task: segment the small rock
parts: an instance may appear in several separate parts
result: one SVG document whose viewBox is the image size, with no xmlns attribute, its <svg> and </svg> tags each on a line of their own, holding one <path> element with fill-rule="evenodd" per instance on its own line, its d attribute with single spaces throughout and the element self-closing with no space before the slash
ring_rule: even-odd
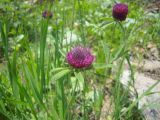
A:
<svg viewBox="0 0 160 120">
<path fill-rule="evenodd" d="M 157 81 L 147 76 L 143 73 L 137 73 L 139 72 L 135 73 L 135 87 L 137 91 L 139 96 L 143 94 L 146 90 L 156 82 Z M 155 104 L 160 104 L 160 97 L 159 93 L 155 93 L 150 95 L 149 95 L 142 98 L 139 102 L 139 108 L 142 108 L 146 106 L 147 105 L 155 103 L 153 104 L 157 105 Z M 160 109 L 154 108 L 150 108 L 148 107 L 144 109 L 143 113 L 147 120 L 160 120 Z M 122 84 L 123 84 L 127 85 L 130 79 L 130 71 L 128 70 L 124 70 L 124 72 L 123 72 L 121 80 Z M 160 82 L 158 85 L 153 88 L 151 92 L 155 92 L 160 91 Z M 156 114 L 153 114 L 154 113 Z"/>
</svg>

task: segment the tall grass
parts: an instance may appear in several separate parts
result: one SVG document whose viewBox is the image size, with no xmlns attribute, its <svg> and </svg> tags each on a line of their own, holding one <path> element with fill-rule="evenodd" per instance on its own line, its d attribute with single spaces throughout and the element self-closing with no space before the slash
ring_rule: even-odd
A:
<svg viewBox="0 0 160 120">
<path fill-rule="evenodd" d="M 127 27 L 124 27 L 125 23 L 121 23 L 113 20 L 110 15 L 111 10 L 101 8 L 103 4 L 103 0 L 91 2 L 93 1 L 79 0 L 78 1 L 72 0 L 69 1 L 65 0 L 60 2 L 57 0 L 53 2 L 43 1 L 43 4 L 36 5 L 36 13 L 38 17 L 32 19 L 38 22 L 32 25 L 38 28 L 32 28 L 37 32 L 34 38 L 38 39 L 34 42 L 27 41 L 31 32 L 26 28 L 15 31 L 24 35 L 24 50 L 18 49 L 11 49 L 12 44 L 10 42 L 14 36 L 9 36 L 13 27 L 11 21 L 1 19 L 0 25 L 0 37 L 2 40 L 4 52 L 5 60 L 7 63 L 6 70 L 0 74 L 0 79 L 6 83 L 0 84 L 9 95 L 3 96 L 0 102 L 0 120 L 1 118 L 1 113 L 5 119 L 21 119 L 28 120 L 26 119 L 47 120 L 79 120 L 100 119 L 102 110 L 103 102 L 105 95 L 105 84 L 107 80 L 112 79 L 112 88 L 110 88 L 111 97 L 113 102 L 111 118 L 115 120 L 126 119 L 135 119 L 139 118 L 134 114 L 142 115 L 138 108 L 138 102 L 154 88 L 159 82 L 159 80 L 146 91 L 142 95 L 138 95 L 134 86 L 135 80 L 133 67 L 130 61 L 130 42 Z M 93 65 L 88 69 L 75 69 L 67 64 L 66 57 L 67 52 L 76 45 L 82 45 L 92 47 L 93 53 L 95 54 L 96 58 Z M 123 86 L 120 81 L 125 61 L 127 62 L 132 75 L 127 87 Z M 53 13 L 53 18 L 48 18 L 46 19 L 41 17 L 41 12 L 47 9 Z M 130 99 L 130 94 L 131 92 L 130 87 L 134 88 L 135 96 L 136 100 L 132 101 Z M 66 28 L 70 28 L 71 36 L 65 39 L 66 35 Z M 75 34 L 81 39 L 76 41 L 72 41 L 72 35 Z M 113 5 L 112 1 L 107 5 Z M 96 12 L 96 14 L 92 13 L 92 10 Z M 97 6 L 98 10 L 93 7 Z M 75 27 L 75 23 L 79 24 Z M 14 47 L 18 47 L 17 43 Z M 9 92 L 7 89 L 8 86 Z"/>
<path fill-rule="evenodd" d="M 5 59 L 7 60 L 7 64 L 9 77 L 10 82 L 14 96 L 18 99 L 19 97 L 19 91 L 16 81 L 17 83 L 17 78 L 16 63 L 17 62 L 16 59 L 17 55 L 16 54 L 16 50 L 13 54 L 13 58 L 11 60 L 9 57 L 9 42 L 7 33 L 8 35 L 8 24 L 6 21 L 5 23 L 1 23 L 1 36 L 3 41 L 4 49 Z"/>
</svg>

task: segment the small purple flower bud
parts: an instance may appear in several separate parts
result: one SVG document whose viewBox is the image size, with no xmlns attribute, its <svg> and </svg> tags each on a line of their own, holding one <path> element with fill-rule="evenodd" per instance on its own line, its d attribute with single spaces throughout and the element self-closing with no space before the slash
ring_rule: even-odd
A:
<svg viewBox="0 0 160 120">
<path fill-rule="evenodd" d="M 52 18 L 53 14 L 49 11 L 45 10 L 42 14 L 43 17 L 46 18 Z"/>
<path fill-rule="evenodd" d="M 90 66 L 93 62 L 95 57 L 92 55 L 89 48 L 81 47 L 82 46 L 78 46 L 74 48 L 69 52 L 68 53 L 66 57 L 67 62 L 73 67 L 76 68 L 86 68 Z"/>
<path fill-rule="evenodd" d="M 120 21 L 124 21 L 126 19 L 128 12 L 128 5 L 120 3 L 119 4 L 115 4 L 113 7 L 112 11 L 112 15 L 116 20 Z"/>
</svg>

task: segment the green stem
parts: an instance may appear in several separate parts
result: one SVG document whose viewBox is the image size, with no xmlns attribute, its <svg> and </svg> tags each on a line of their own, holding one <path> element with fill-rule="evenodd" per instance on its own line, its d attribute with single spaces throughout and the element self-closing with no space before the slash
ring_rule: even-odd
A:
<svg viewBox="0 0 160 120">
<path fill-rule="evenodd" d="M 122 36 L 122 44 L 124 42 L 126 46 L 126 32 L 124 27 L 121 22 L 118 21 L 118 25 L 120 26 L 123 38 Z"/>
<path fill-rule="evenodd" d="M 85 33 L 83 32 L 85 31 L 84 28 L 84 20 L 81 18 L 84 18 L 83 14 L 81 13 L 85 12 L 81 10 L 83 10 L 83 6 L 82 8 L 83 4 L 81 6 L 81 2 L 84 2 L 79 0 L 78 1 L 79 11 L 79 15 L 80 19 L 79 17 L 81 24 L 81 35 L 83 44 L 86 45 Z"/>
<path fill-rule="evenodd" d="M 84 96 L 83 101 L 83 108 L 84 116 L 83 114 L 84 118 L 83 116 L 84 120 L 86 120 L 86 107 L 85 109 L 86 103 L 85 104 L 86 94 L 86 80 L 84 79 L 83 92 L 83 98 Z M 84 70 L 84 78 L 86 78 L 86 74 Z"/>
</svg>

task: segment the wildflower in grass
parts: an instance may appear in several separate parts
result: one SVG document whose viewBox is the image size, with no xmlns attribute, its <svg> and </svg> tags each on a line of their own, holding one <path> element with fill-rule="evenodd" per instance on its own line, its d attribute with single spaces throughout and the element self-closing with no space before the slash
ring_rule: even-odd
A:
<svg viewBox="0 0 160 120">
<path fill-rule="evenodd" d="M 42 14 L 43 17 L 46 18 L 52 18 L 53 14 L 49 11 L 45 10 Z"/>
<path fill-rule="evenodd" d="M 116 20 L 120 21 L 124 21 L 126 19 L 128 12 L 128 6 L 126 4 L 118 3 L 120 4 L 115 4 L 113 7 L 112 11 L 112 15 Z"/>
<path fill-rule="evenodd" d="M 78 46 L 74 48 L 67 54 L 66 58 L 67 60 L 67 61 L 72 67 L 77 68 L 86 68 L 90 66 L 92 64 L 95 57 L 92 55 L 89 48 L 81 47 L 82 46 Z"/>
</svg>

